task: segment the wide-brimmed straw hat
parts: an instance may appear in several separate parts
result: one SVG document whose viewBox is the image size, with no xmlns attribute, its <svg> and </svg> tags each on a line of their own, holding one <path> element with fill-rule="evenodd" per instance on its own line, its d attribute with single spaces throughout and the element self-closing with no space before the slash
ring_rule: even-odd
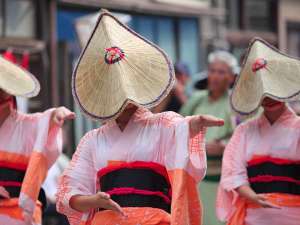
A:
<svg viewBox="0 0 300 225">
<path fill-rule="evenodd" d="M 287 102 L 297 98 L 300 92 L 300 63 L 299 59 L 294 58 L 283 53 L 263 40 L 255 37 L 250 44 L 243 64 L 241 72 L 233 89 L 231 97 L 231 104 L 233 109 L 238 113 L 247 115 L 256 111 L 259 107 L 264 97 L 268 97 L 283 102 Z"/>
<path fill-rule="evenodd" d="M 164 51 L 129 28 L 107 11 L 102 11 L 89 40 L 80 57 L 73 74 L 72 84 L 73 88 L 73 96 L 83 112 L 90 117 L 94 119 L 106 120 L 116 118 L 129 103 L 131 103 L 149 108 L 155 106 L 169 93 L 175 81 L 173 67 L 170 61 Z"/>
<path fill-rule="evenodd" d="M 33 97 L 37 95 L 39 93 L 40 89 L 40 85 L 36 78 L 30 73 L 27 71 L 0 56 L 0 88 L 9 94 L 14 96 L 29 97 Z"/>
</svg>

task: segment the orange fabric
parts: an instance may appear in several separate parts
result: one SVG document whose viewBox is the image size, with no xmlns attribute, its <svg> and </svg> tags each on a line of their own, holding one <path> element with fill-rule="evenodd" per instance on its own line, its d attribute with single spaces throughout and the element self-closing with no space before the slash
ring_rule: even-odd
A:
<svg viewBox="0 0 300 225">
<path fill-rule="evenodd" d="M 32 199 L 37 199 L 40 190 L 40 186 L 41 186 L 47 174 L 48 168 L 48 164 L 47 160 L 43 154 L 35 151 L 33 151 L 31 156 L 29 165 L 26 172 L 23 182 L 21 192 L 24 193 Z M 37 177 L 37 179 L 32 179 L 32 177 Z"/>
<path fill-rule="evenodd" d="M 22 167 L 26 168 L 28 164 L 29 160 L 29 157 L 27 157 L 21 154 L 13 153 L 5 151 L 1 151 L 0 149 L 0 163 L 13 163 Z"/>
<path fill-rule="evenodd" d="M 258 208 L 262 207 L 254 203 L 247 201 L 243 198 L 239 198 L 235 204 L 236 208 L 234 215 L 231 217 L 227 224 L 228 225 L 245 225 L 244 220 L 245 222 L 246 212 L 247 208 Z M 266 194 L 262 195 L 265 196 L 267 200 L 276 205 L 284 207 L 300 207 L 300 196 L 278 193 L 272 193 L 268 194 Z"/>
<path fill-rule="evenodd" d="M 98 225 L 102 224 L 109 225 L 117 225 L 115 224 L 130 225 L 136 224 L 143 225 L 170 225 L 170 215 L 164 211 L 159 209 L 144 207 L 135 207 L 133 208 L 123 208 L 124 212 L 126 216 L 122 216 L 119 214 L 115 212 L 110 210 L 106 210 L 96 213 L 91 224 L 92 225 Z"/>
<path fill-rule="evenodd" d="M 5 199 L 0 201 L 0 214 L 3 214 L 8 216 L 14 219 L 19 220 L 24 220 L 23 213 L 22 209 L 18 207 L 18 198 L 12 198 L 10 199 Z M 34 223 L 39 224 L 41 224 L 42 218 L 42 211 L 41 206 L 42 206 L 40 202 L 37 202 L 37 204 L 33 214 L 33 219 Z"/>
<path fill-rule="evenodd" d="M 110 160 L 109 160 L 107 163 L 108 163 L 108 166 L 115 166 L 125 163 L 125 161 Z"/>
<path fill-rule="evenodd" d="M 187 172 L 182 169 L 175 169 L 177 170 L 168 171 L 169 176 L 172 187 L 172 195 L 171 218 L 171 225 L 198 225 L 202 224 L 202 206 L 199 200 L 199 195 L 196 182 Z"/>
</svg>

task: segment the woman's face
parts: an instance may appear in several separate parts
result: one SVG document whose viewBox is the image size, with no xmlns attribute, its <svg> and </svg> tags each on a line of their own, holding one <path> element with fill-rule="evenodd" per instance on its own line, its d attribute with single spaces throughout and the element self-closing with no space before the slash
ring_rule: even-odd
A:
<svg viewBox="0 0 300 225">
<path fill-rule="evenodd" d="M 268 97 L 265 97 L 262 102 L 262 104 L 261 104 L 265 111 L 269 112 L 273 112 L 281 109 L 285 106 L 285 103 L 277 101 L 277 100 L 272 99 Z"/>
</svg>

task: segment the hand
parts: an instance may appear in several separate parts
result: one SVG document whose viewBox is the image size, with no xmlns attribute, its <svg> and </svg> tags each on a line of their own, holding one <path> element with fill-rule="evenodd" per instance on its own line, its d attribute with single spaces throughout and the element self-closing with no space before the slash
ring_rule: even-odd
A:
<svg viewBox="0 0 300 225">
<path fill-rule="evenodd" d="M 101 208 L 115 211 L 115 212 L 119 213 L 124 216 L 125 215 L 121 207 L 115 202 L 111 199 L 109 194 L 107 194 L 104 192 L 98 192 L 97 194 L 93 195 L 78 195 L 72 196 L 69 203 L 70 203 L 71 208 L 81 212 L 86 212 L 95 209 Z"/>
<path fill-rule="evenodd" d="M 75 118 L 75 113 L 70 111 L 70 110 L 65 107 L 58 107 L 60 108 L 56 108 L 52 113 L 51 122 L 53 124 L 55 124 L 61 127 L 63 126 L 65 120 L 70 120 Z"/>
<path fill-rule="evenodd" d="M 224 124 L 224 120 L 217 118 L 213 116 L 207 115 L 201 115 L 197 116 L 192 116 L 189 121 L 189 123 L 190 137 L 192 138 L 199 134 L 199 132 L 203 130 L 206 127 L 223 126 Z"/>
<path fill-rule="evenodd" d="M 104 192 L 99 192 L 95 195 L 95 199 L 97 206 L 97 208 L 101 208 L 115 211 L 116 212 L 122 214 L 120 215 L 124 215 L 124 213 L 122 209 L 119 204 L 118 204 L 110 198 L 110 195 Z"/>
<path fill-rule="evenodd" d="M 7 192 L 7 190 L 2 186 L 0 186 L 0 196 L 7 199 L 11 197 L 10 196 L 9 192 Z"/>
<path fill-rule="evenodd" d="M 280 209 L 280 207 L 268 201 L 264 196 L 256 194 L 257 195 L 253 196 L 252 201 L 257 204 L 264 208 L 271 208 Z"/>
<path fill-rule="evenodd" d="M 222 154 L 224 150 L 225 146 L 225 145 L 221 143 L 223 142 L 217 141 L 213 141 L 206 143 L 206 151 L 208 155 L 218 156 L 222 155 Z"/>
</svg>

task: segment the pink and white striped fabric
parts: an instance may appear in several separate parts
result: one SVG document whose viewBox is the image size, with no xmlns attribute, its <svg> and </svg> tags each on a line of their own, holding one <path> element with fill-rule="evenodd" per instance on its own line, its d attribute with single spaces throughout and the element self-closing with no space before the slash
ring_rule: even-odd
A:
<svg viewBox="0 0 300 225">
<path fill-rule="evenodd" d="M 22 169 L 26 171 L 24 179 L 21 185 L 21 192 L 19 198 L 0 199 L 0 218 L 1 224 L 18 225 L 41 224 L 41 216 L 40 203 L 36 203 L 40 189 L 48 170 L 55 161 L 62 149 L 62 138 L 60 128 L 56 126 L 50 127 L 49 126 L 53 108 L 42 113 L 30 114 L 24 114 L 17 112 L 13 112 L 4 122 L 0 128 L 0 165 L 5 168 Z M 0 187 L 0 195 L 5 195 L 5 187 Z"/>
</svg>

